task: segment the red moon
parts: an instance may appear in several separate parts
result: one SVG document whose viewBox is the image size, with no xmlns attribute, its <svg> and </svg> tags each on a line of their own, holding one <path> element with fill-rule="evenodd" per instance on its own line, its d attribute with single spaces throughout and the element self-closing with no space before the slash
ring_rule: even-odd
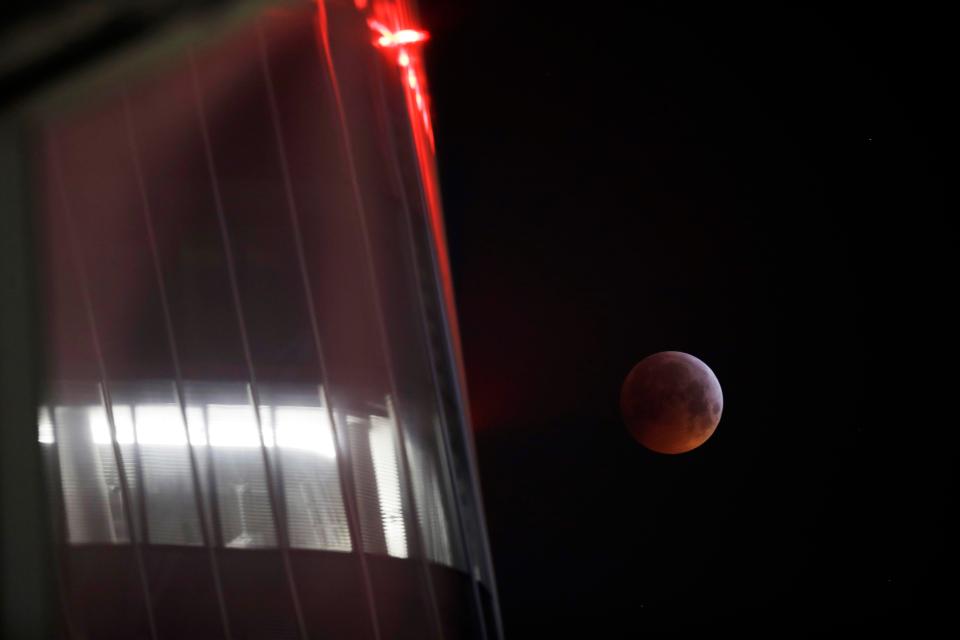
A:
<svg viewBox="0 0 960 640">
<path fill-rule="evenodd" d="M 682 352 L 666 351 L 647 356 L 631 370 L 622 387 L 620 401 L 622 415 L 627 428 L 635 439 L 651 451 L 667 454 L 685 453 L 703 444 L 714 432 L 719 422 L 723 407 L 723 397 L 718 379 L 705 363 L 693 356 Z"/>
</svg>

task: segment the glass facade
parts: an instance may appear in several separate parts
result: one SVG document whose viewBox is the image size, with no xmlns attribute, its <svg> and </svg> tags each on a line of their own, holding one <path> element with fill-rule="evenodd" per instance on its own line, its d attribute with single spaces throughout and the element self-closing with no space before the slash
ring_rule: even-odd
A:
<svg viewBox="0 0 960 640">
<path fill-rule="evenodd" d="M 29 109 L 32 188 L 39 246 L 45 377 L 38 422 L 57 540 L 63 628 L 70 638 L 498 638 L 500 626 L 465 407 L 432 153 L 432 136 L 419 44 L 402 40 L 415 13 L 407 3 L 330 2 L 251 3 L 172 22 L 45 92 Z"/>
</svg>

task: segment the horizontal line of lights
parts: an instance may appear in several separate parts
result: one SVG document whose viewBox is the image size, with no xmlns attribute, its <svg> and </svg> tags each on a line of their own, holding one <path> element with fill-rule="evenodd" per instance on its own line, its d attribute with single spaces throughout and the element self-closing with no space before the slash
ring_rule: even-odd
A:
<svg viewBox="0 0 960 640">
<path fill-rule="evenodd" d="M 336 458 L 336 449 L 327 411 L 321 407 L 260 405 L 260 414 L 264 446 L 307 451 L 328 458 Z M 202 407 L 194 406 L 186 409 L 190 445 L 200 447 L 209 445 L 215 447 L 254 448 L 262 446 L 256 419 L 251 405 L 209 404 Z M 132 405 L 114 404 L 113 411 L 117 442 L 122 445 L 187 446 L 187 439 L 179 406 L 171 404 L 154 404 Z M 106 412 L 101 406 L 57 407 L 55 415 L 64 410 L 84 411 L 92 442 L 98 444 L 111 444 L 112 440 Z M 54 443 L 54 430 L 48 408 L 40 411 L 38 430 L 39 442 Z"/>
<path fill-rule="evenodd" d="M 261 444 L 256 416 L 250 404 L 207 404 L 186 407 L 187 428 L 185 432 L 180 407 L 175 404 L 114 404 L 112 408 L 117 444 L 166 449 L 187 446 L 187 431 L 191 446 L 239 450 L 260 448 Z M 400 486 L 395 427 L 391 419 L 374 415 L 365 418 L 349 415 L 345 417 L 348 429 L 360 424 L 369 424 L 368 437 L 386 550 L 389 555 L 401 558 L 408 556 L 403 503 Z M 336 459 L 336 450 L 328 413 L 324 407 L 291 405 L 259 405 L 264 447 L 305 451 L 327 459 Z M 66 429 L 80 437 L 87 436 L 93 444 L 110 446 L 113 441 L 106 411 L 102 405 L 63 405 L 52 407 L 42 406 L 38 413 L 38 441 L 52 445 Z M 246 542 L 234 540 L 226 546 L 249 546 Z"/>
</svg>

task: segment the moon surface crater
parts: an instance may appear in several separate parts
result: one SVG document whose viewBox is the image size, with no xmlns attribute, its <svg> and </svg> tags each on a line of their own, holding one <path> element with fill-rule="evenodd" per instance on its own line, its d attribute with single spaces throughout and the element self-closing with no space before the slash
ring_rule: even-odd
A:
<svg viewBox="0 0 960 640">
<path fill-rule="evenodd" d="M 671 454 L 683 453 L 699 447 L 713 434 L 720 420 L 723 408 L 723 395 L 718 379 L 707 365 L 696 357 L 682 352 L 666 351 L 648 356 L 636 365 L 628 375 L 622 387 L 620 401 L 623 419 L 632 436 L 647 448 L 660 453 Z"/>
</svg>

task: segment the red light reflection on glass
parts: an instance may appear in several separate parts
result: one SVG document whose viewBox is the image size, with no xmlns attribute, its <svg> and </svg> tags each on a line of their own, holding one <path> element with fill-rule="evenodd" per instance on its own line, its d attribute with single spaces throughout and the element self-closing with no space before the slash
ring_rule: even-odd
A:
<svg viewBox="0 0 960 640">
<path fill-rule="evenodd" d="M 403 78 L 410 92 L 412 92 L 413 102 L 422 122 L 432 152 L 435 148 L 435 144 L 426 102 L 422 88 L 421 74 L 418 62 L 413 59 L 407 49 L 401 46 L 419 43 L 428 39 L 429 35 L 426 31 L 415 29 L 402 29 L 392 30 L 378 20 L 371 18 L 367 21 L 370 28 L 380 35 L 374 43 L 388 51 L 398 47 L 397 62 L 406 72 Z M 415 121 L 415 115 L 411 109 L 411 119 Z M 408 99 L 411 97 L 408 92 Z"/>
<path fill-rule="evenodd" d="M 401 81 L 412 131 L 415 150 L 437 258 L 444 302 L 447 310 L 456 364 L 462 382 L 463 376 L 463 366 L 458 325 L 454 302 L 452 277 L 446 243 L 438 181 L 434 160 L 435 146 L 429 111 L 429 98 L 426 79 L 416 45 L 428 39 L 430 35 L 425 31 L 399 27 L 412 23 L 413 14 L 407 0 L 386 0 L 382 2 L 372 1 L 370 13 L 380 19 L 369 18 L 367 23 L 377 35 L 374 44 L 388 53 L 397 51 L 396 61 L 401 69 Z M 384 23 L 393 25 L 394 29 L 387 28 Z"/>
</svg>

